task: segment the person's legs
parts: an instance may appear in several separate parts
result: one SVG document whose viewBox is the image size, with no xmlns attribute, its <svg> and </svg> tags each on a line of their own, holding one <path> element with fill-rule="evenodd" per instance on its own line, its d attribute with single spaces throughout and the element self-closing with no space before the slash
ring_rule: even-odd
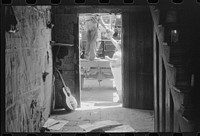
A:
<svg viewBox="0 0 200 136">
<path fill-rule="evenodd" d="M 122 78 L 121 67 L 117 67 L 115 68 L 111 68 L 113 74 L 116 87 L 118 95 L 119 95 L 119 101 L 122 101 Z"/>
<path fill-rule="evenodd" d="M 87 39 L 86 43 L 85 50 L 84 58 L 88 59 L 90 54 L 90 43 Z"/>
<path fill-rule="evenodd" d="M 89 58 L 90 60 L 94 60 L 96 56 L 96 41 L 92 41 L 90 47 L 90 54 Z"/>
<path fill-rule="evenodd" d="M 94 60 L 96 56 L 97 45 L 97 41 L 96 41 L 98 37 L 98 32 L 97 28 L 95 28 L 91 31 L 90 36 L 91 40 L 90 43 L 90 49 L 89 58 L 90 60 Z"/>
<path fill-rule="evenodd" d="M 90 49 L 91 35 L 90 37 L 91 33 L 90 35 L 90 30 L 87 30 L 86 35 L 87 40 L 86 43 L 85 49 L 84 58 L 88 59 L 90 54 Z"/>
</svg>

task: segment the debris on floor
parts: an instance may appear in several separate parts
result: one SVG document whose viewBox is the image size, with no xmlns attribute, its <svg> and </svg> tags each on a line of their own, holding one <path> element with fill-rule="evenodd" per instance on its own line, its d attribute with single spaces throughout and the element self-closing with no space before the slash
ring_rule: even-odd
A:
<svg viewBox="0 0 200 136">
<path fill-rule="evenodd" d="M 57 120 L 50 118 L 48 118 L 48 119 L 43 126 L 43 128 L 46 128 L 50 130 L 59 130 L 66 125 L 69 121 L 63 120 Z"/>
<path fill-rule="evenodd" d="M 112 128 L 108 130 L 103 131 L 105 132 L 138 132 L 131 127 L 132 126 L 127 125 L 123 125 L 121 126 L 117 126 Z"/>
<path fill-rule="evenodd" d="M 88 123 L 83 125 L 79 125 L 84 131 L 89 132 L 99 129 L 105 128 L 108 127 L 118 126 L 122 125 L 122 124 L 116 121 L 104 120 L 106 121 L 100 121 L 93 123 Z"/>
</svg>

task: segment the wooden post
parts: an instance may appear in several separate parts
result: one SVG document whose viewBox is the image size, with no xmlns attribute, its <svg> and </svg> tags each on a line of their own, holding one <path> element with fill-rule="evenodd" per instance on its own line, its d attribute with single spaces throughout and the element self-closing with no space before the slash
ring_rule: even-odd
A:
<svg viewBox="0 0 200 136">
<path fill-rule="evenodd" d="M 164 71 L 164 66 L 163 62 L 164 63 L 161 55 L 160 54 L 159 61 L 159 116 L 160 132 L 164 132 L 165 130 L 165 98 L 164 100 L 165 96 L 165 87 L 164 82 L 165 78 L 164 80 L 165 76 L 164 76 L 165 74 L 164 73 L 165 69 Z"/>
<path fill-rule="evenodd" d="M 170 95 L 169 91 L 170 93 L 169 88 L 168 81 L 166 78 L 166 82 L 164 83 L 166 83 L 166 87 L 165 100 L 166 112 L 165 113 L 166 117 L 165 115 L 166 121 L 166 127 L 165 128 L 166 132 L 169 132 L 170 130 L 170 104 L 169 106 L 170 102 Z"/>
<path fill-rule="evenodd" d="M 80 79 L 80 70 L 78 69 L 80 69 L 79 65 L 80 67 L 79 62 L 80 64 L 79 60 L 80 56 L 79 58 L 79 17 L 77 13 L 76 16 L 75 16 L 77 20 L 76 19 L 76 23 L 72 26 L 74 27 L 73 31 L 74 39 L 74 58 L 75 64 L 74 62 L 75 76 L 75 94 L 77 101 L 79 109 L 81 106 L 81 88 L 80 84 L 81 86 Z"/>
<path fill-rule="evenodd" d="M 154 28 L 153 35 L 153 51 L 154 49 L 153 54 L 154 54 L 153 58 L 154 56 L 153 61 L 154 59 L 153 63 L 155 64 L 153 64 L 154 68 L 153 66 L 154 72 L 154 130 L 155 132 L 159 131 L 159 98 L 158 100 L 159 93 L 158 88 L 159 90 L 158 85 L 158 63 L 159 59 L 158 56 L 159 58 L 158 44 L 155 30 Z"/>
</svg>

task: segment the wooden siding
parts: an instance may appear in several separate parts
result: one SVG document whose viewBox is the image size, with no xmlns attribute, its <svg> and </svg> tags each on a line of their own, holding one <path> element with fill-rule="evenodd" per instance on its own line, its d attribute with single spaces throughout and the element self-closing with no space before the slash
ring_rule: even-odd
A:
<svg viewBox="0 0 200 136">
<path fill-rule="evenodd" d="M 152 20 L 149 12 L 127 12 L 129 13 L 125 13 L 122 15 L 123 21 L 124 34 L 123 32 L 124 49 L 124 102 L 124 106 L 127 107 L 143 109 L 153 109 L 153 53 L 153 35 Z"/>
<path fill-rule="evenodd" d="M 56 47 L 61 49 L 53 55 L 58 55 L 53 57 L 55 62 L 55 57 L 59 57 L 57 58 L 61 61 L 60 68 L 63 72 L 62 71 L 62 75 L 66 85 L 69 87 L 72 93 L 72 95 L 74 95 L 78 103 L 78 106 L 80 106 L 80 95 L 79 66 L 79 59 L 78 36 L 78 19 L 77 14 L 64 14 L 60 13 L 62 14 L 54 14 L 53 16 L 54 18 L 53 19 L 55 26 L 53 30 L 53 37 L 52 35 L 53 40 L 59 43 L 65 43 L 74 45 L 71 47 Z M 58 96 L 57 94 L 58 90 L 56 89 L 55 88 L 56 94 L 55 92 L 56 96 Z M 57 100 L 60 98 L 58 97 L 54 98 Z M 59 102 L 58 104 L 55 105 L 59 105 Z M 54 13 L 56 12 L 55 10 Z"/>
<path fill-rule="evenodd" d="M 191 132 L 197 130 L 199 124 L 197 112 L 198 112 L 197 103 L 199 95 L 195 97 L 194 93 L 197 92 L 192 82 L 193 75 L 199 76 L 193 73 L 196 71 L 191 67 L 196 65 L 191 63 L 193 59 L 197 60 L 197 56 L 190 55 L 196 52 L 195 51 L 198 42 L 194 41 L 196 34 L 197 31 L 192 23 L 196 18 L 191 17 L 195 10 L 192 9 L 191 14 L 185 9 L 177 8 L 178 19 L 178 23 L 172 25 L 166 23 L 161 19 L 164 19 L 166 14 L 166 8 L 165 11 L 160 7 L 151 6 L 150 8 L 154 24 L 154 28 L 156 35 L 158 39 L 158 43 L 154 42 L 154 44 L 159 44 L 159 57 L 162 61 L 164 65 L 165 72 L 163 74 L 163 67 L 159 69 L 158 68 L 159 72 L 155 72 L 153 73 L 159 73 L 159 81 L 161 81 L 153 84 L 156 86 L 159 84 L 159 92 L 154 90 L 156 97 L 160 96 L 159 102 L 155 103 L 154 107 L 160 107 L 156 110 L 155 123 L 157 127 L 155 131 L 181 132 Z M 180 32 L 179 37 L 179 41 L 176 43 L 170 43 L 170 37 L 168 31 L 173 30 L 171 29 L 176 29 Z M 162 80 L 164 77 L 166 80 L 166 85 L 162 84 Z M 154 76 L 158 77 L 158 75 L 154 74 Z"/>
</svg>

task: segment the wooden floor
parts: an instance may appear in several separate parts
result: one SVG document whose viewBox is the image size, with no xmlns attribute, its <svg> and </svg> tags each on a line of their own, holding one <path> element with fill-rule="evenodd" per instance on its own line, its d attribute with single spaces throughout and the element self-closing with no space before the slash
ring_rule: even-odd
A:
<svg viewBox="0 0 200 136">
<path fill-rule="evenodd" d="M 64 111 L 58 111 L 51 115 L 51 118 L 58 119 L 68 120 L 70 122 L 64 126 L 60 131 L 65 132 L 85 132 L 78 126 L 80 125 L 88 123 L 93 123 L 97 121 L 109 120 L 116 121 L 125 125 L 129 125 L 138 132 L 153 132 L 154 130 L 154 122 L 153 111 L 141 110 L 124 108 L 123 109 L 122 104 L 113 102 L 113 94 L 117 91 L 113 88 L 112 84 L 112 80 L 105 80 L 101 82 L 101 86 L 100 87 L 98 81 L 92 80 L 85 80 L 84 86 L 82 91 L 81 92 L 81 108 L 75 109 L 77 110 L 71 113 L 67 113 Z"/>
</svg>

